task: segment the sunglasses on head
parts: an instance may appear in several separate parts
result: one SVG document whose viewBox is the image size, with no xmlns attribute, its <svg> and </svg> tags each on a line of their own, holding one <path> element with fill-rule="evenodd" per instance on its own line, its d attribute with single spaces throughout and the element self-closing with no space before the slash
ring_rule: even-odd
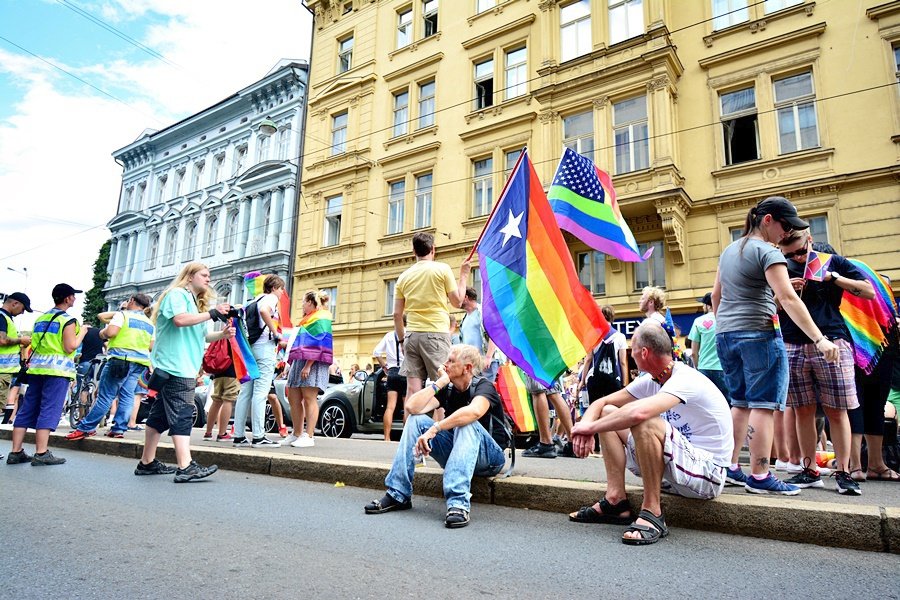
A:
<svg viewBox="0 0 900 600">
<path fill-rule="evenodd" d="M 803 256 L 807 254 L 809 250 L 807 246 L 804 246 L 794 251 L 782 254 L 787 259 Z"/>
</svg>

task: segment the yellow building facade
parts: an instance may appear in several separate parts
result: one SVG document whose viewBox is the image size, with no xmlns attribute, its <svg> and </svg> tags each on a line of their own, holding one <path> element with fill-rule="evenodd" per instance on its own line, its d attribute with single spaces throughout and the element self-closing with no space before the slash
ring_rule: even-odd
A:
<svg viewBox="0 0 900 600">
<path fill-rule="evenodd" d="M 900 2 L 824 2 L 779 0 L 305 0 L 315 15 L 293 291 L 295 311 L 305 288 L 330 289 L 335 305 L 335 357 L 342 367 L 372 362 L 372 348 L 392 326 L 393 283 L 412 262 L 411 237 L 418 230 L 435 234 L 438 258 L 455 268 L 469 254 L 521 149 L 525 146 L 547 189 L 565 145 L 585 155 L 613 176 L 620 206 L 639 245 L 656 247 L 649 262 L 635 266 L 592 251 L 566 234 L 579 275 L 600 304 L 613 304 L 619 317 L 637 317 L 637 303 L 644 285 L 664 286 L 674 313 L 697 313 L 696 299 L 711 289 L 721 251 L 741 230 L 748 209 L 767 195 L 785 195 L 811 223 L 814 237 L 892 277 L 897 291 L 900 267 Z M 470 283 L 480 284 L 477 268 Z"/>
</svg>

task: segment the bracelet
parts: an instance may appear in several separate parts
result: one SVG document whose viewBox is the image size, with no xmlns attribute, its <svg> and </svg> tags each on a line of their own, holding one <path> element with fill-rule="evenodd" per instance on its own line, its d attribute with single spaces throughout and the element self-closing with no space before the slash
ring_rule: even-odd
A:
<svg viewBox="0 0 900 600">
<path fill-rule="evenodd" d="M 439 432 L 441 431 L 440 425 L 441 421 L 437 421 L 433 423 L 432 427 L 434 427 L 438 433 Z"/>
<path fill-rule="evenodd" d="M 818 340 L 814 342 L 814 346 L 816 346 L 817 347 L 820 342 L 827 339 L 826 336 L 823 335 L 823 336 L 818 339 Z"/>
<path fill-rule="evenodd" d="M 439 392 L 441 388 L 440 388 L 435 384 L 437 383 L 432 382 L 431 385 L 431 387 L 435 395 Z"/>
</svg>

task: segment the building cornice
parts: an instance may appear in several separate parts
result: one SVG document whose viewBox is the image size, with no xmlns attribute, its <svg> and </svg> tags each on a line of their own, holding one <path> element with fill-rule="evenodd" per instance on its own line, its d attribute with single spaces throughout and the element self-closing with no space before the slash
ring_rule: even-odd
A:
<svg viewBox="0 0 900 600">
<path fill-rule="evenodd" d="M 723 63 L 735 61 L 746 56 L 758 54 L 777 47 L 813 37 L 817 37 L 824 33 L 826 26 L 825 21 L 810 26 L 737 48 L 699 60 L 698 64 L 703 69 L 707 69 Z"/>
</svg>

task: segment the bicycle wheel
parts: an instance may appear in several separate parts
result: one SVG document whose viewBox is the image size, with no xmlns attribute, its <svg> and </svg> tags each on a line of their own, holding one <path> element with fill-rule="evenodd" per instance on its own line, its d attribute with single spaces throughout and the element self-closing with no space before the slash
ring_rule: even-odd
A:
<svg viewBox="0 0 900 600">
<path fill-rule="evenodd" d="M 75 429 L 79 423 L 83 415 L 80 412 L 80 396 L 81 388 L 80 381 L 76 378 L 76 383 L 70 390 L 69 397 L 67 400 L 65 410 L 67 414 L 69 423 L 71 428 Z"/>
<path fill-rule="evenodd" d="M 79 421 L 85 417 L 89 413 L 93 406 L 96 399 L 96 388 L 93 381 L 89 381 L 85 384 L 84 391 L 84 400 L 82 403 L 80 397 L 78 406 L 81 414 Z"/>
</svg>

